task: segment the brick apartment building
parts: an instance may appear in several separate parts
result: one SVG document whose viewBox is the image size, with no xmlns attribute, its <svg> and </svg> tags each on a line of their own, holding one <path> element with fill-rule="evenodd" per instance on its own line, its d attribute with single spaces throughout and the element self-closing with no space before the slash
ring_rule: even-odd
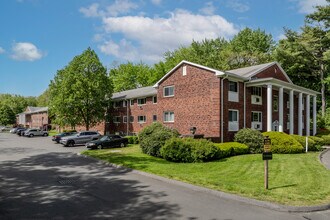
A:
<svg viewBox="0 0 330 220">
<path fill-rule="evenodd" d="M 182 134 L 189 134 L 192 127 L 196 127 L 198 133 L 217 141 L 230 141 L 238 130 L 246 127 L 264 131 L 281 131 L 292 134 L 307 135 L 314 135 L 316 131 L 316 97 L 319 93 L 310 89 L 298 86 L 293 83 L 279 64 L 275 62 L 226 71 L 220 71 L 183 60 L 152 87 L 147 87 L 125 91 L 113 94 L 113 108 L 111 112 L 113 120 L 106 122 L 106 130 L 111 133 L 120 132 L 125 134 L 137 133 L 147 126 L 156 121 L 160 122 L 169 127 L 177 129 Z"/>
<path fill-rule="evenodd" d="M 28 106 L 24 112 L 16 115 L 16 124 L 19 125 L 29 128 L 42 128 L 47 127 L 48 124 L 50 124 L 50 120 L 48 116 L 48 107 L 34 107 Z"/>
</svg>

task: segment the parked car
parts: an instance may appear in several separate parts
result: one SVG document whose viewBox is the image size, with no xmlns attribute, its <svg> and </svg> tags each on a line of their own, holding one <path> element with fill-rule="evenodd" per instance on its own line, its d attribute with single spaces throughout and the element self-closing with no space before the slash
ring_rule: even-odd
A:
<svg viewBox="0 0 330 220">
<path fill-rule="evenodd" d="M 27 129 L 25 128 L 19 128 L 18 130 L 17 128 L 16 134 L 20 136 L 24 136 L 24 134 Z"/>
<path fill-rule="evenodd" d="M 60 143 L 61 138 L 66 136 L 70 136 L 75 134 L 78 132 L 64 132 L 60 133 L 56 135 L 55 134 L 52 138 L 52 141 L 55 141 L 56 143 Z"/>
<path fill-rule="evenodd" d="M 48 136 L 48 132 L 46 131 L 40 130 L 42 129 L 38 129 L 30 128 L 32 129 L 28 129 L 24 132 L 24 136 L 30 137 L 37 136 Z"/>
<path fill-rule="evenodd" d="M 73 146 L 76 144 L 84 144 L 88 142 L 93 140 L 97 140 L 101 135 L 96 131 L 82 131 L 70 136 L 62 137 L 60 141 L 60 143 L 64 145 L 65 146 Z"/>
<path fill-rule="evenodd" d="M 118 135 L 107 135 L 105 136 L 104 136 L 98 140 L 91 141 L 86 143 L 86 148 L 91 149 L 99 149 L 117 147 L 123 147 L 127 146 L 128 142 L 128 138 L 122 137 Z"/>
<path fill-rule="evenodd" d="M 16 133 L 16 132 L 18 128 L 18 127 L 14 128 L 13 128 L 8 132 L 12 133 Z"/>
<path fill-rule="evenodd" d="M 0 132 L 10 131 L 12 128 L 13 127 L 3 126 L 0 128 Z"/>
</svg>

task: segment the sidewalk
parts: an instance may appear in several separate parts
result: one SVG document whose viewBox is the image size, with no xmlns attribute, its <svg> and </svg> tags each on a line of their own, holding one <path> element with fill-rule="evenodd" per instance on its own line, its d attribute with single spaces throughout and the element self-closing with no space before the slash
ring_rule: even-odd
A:
<svg viewBox="0 0 330 220">
<path fill-rule="evenodd" d="M 324 165 L 326 167 L 330 170 L 330 146 L 325 147 L 326 149 L 321 153 L 319 159 L 320 157 L 320 160 Z"/>
</svg>

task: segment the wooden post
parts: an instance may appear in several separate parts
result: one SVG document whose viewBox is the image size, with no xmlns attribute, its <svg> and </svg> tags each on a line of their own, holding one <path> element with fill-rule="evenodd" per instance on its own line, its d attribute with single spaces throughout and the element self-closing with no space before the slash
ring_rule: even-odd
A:
<svg viewBox="0 0 330 220">
<path fill-rule="evenodd" d="M 264 160 L 264 181 L 265 189 L 268 189 L 268 160 Z"/>
</svg>

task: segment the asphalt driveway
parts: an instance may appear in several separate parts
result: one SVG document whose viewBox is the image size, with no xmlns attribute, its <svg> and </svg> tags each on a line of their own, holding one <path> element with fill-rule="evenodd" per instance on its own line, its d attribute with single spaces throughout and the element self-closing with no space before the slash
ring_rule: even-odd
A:
<svg viewBox="0 0 330 220">
<path fill-rule="evenodd" d="M 82 146 L 68 148 L 53 143 L 50 137 L 42 137 L 26 138 L 11 134 L 0 133 L 0 219 L 254 219 L 329 219 L 330 212 L 296 213 L 280 212 L 237 201 L 219 197 L 209 193 L 199 191 L 181 184 L 176 184 L 169 181 L 164 181 L 124 169 L 112 167 L 89 158 L 76 155 L 81 151 L 86 149 Z"/>
</svg>

